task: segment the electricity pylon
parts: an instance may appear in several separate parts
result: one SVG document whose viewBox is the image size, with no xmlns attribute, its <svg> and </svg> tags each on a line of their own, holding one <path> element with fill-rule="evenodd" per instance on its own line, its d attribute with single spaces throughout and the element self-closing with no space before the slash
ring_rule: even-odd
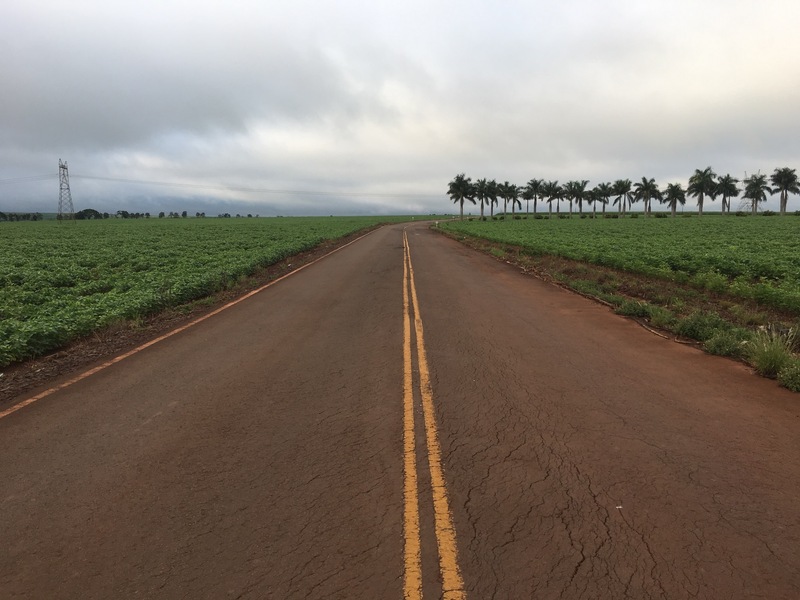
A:
<svg viewBox="0 0 800 600">
<path fill-rule="evenodd" d="M 71 196 L 67 163 L 63 162 L 59 158 L 59 173 L 60 187 L 58 211 L 57 216 L 57 220 L 75 220 L 74 208 Z"/>
</svg>

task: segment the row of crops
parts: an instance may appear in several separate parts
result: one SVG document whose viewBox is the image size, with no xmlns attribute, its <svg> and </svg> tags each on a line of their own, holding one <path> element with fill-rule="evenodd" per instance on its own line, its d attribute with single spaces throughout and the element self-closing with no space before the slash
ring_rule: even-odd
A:
<svg viewBox="0 0 800 600">
<path fill-rule="evenodd" d="M 0 226 L 0 366 L 41 354 L 117 321 L 139 318 L 163 309 L 206 296 L 264 267 L 316 246 L 325 240 L 338 238 L 390 219 L 359 217 L 324 218 L 111 220 L 58 223 L 53 221 L 5 223 Z"/>
<path fill-rule="evenodd" d="M 481 221 L 453 221 L 440 223 L 442 228 L 497 242 L 518 246 L 535 255 L 554 255 L 656 277 L 695 284 L 704 288 L 758 301 L 766 305 L 800 314 L 800 219 L 785 219 L 714 217 L 670 219 L 584 219 Z"/>
</svg>

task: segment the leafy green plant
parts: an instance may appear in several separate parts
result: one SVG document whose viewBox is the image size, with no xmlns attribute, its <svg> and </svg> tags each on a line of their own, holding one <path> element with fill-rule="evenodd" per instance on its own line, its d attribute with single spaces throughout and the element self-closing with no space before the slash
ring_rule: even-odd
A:
<svg viewBox="0 0 800 600">
<path fill-rule="evenodd" d="M 706 271 L 695 274 L 691 279 L 693 284 L 713 292 L 724 292 L 728 287 L 729 281 L 727 277 L 723 274 L 711 271 Z"/>
<path fill-rule="evenodd" d="M 796 358 L 793 358 L 782 367 L 778 374 L 778 380 L 781 385 L 794 392 L 800 392 L 800 360 Z"/>
<path fill-rule="evenodd" d="M 695 311 L 686 317 L 679 320 L 676 325 L 675 332 L 681 336 L 703 342 L 708 340 L 721 330 L 729 329 L 730 325 L 716 313 L 712 312 Z"/>
<path fill-rule="evenodd" d="M 651 325 L 658 328 L 672 331 L 677 320 L 676 316 L 669 310 L 659 306 L 654 306 L 650 305 L 650 321 Z"/>
<path fill-rule="evenodd" d="M 708 339 L 704 342 L 704 349 L 711 354 L 722 356 L 737 358 L 742 358 L 748 353 L 747 345 L 753 336 L 748 330 L 737 328 L 727 330 L 718 330 Z"/>
<path fill-rule="evenodd" d="M 646 318 L 650 316 L 650 307 L 647 303 L 633 300 L 626 300 L 615 309 L 615 313 L 625 316 Z"/>
</svg>

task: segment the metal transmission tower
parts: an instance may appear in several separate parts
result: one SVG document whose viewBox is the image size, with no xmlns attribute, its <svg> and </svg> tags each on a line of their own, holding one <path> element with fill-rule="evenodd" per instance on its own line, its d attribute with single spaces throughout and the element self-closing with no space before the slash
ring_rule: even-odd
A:
<svg viewBox="0 0 800 600">
<path fill-rule="evenodd" d="M 69 181 L 68 167 L 66 162 L 62 162 L 59 158 L 59 173 L 60 187 L 58 211 L 57 216 L 57 220 L 74 220 L 74 208 L 71 196 Z"/>
</svg>

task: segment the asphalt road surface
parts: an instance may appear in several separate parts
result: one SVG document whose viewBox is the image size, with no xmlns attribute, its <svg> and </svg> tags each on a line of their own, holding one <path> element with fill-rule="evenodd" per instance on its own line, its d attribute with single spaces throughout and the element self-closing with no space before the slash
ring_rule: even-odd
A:
<svg viewBox="0 0 800 600">
<path fill-rule="evenodd" d="M 800 397 L 750 373 L 746 367 L 658 337 L 586 299 L 544 283 L 416 224 L 383 228 L 220 313 L 23 407 L 0 417 L 0 598 L 62 599 L 125 598 L 320 598 L 577 599 L 800 598 Z"/>
</svg>

